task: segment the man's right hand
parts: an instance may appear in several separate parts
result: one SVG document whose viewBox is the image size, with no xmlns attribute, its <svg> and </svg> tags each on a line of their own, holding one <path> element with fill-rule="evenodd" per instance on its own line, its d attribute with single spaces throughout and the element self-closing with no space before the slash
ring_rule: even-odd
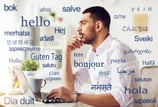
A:
<svg viewBox="0 0 158 107">
<path fill-rule="evenodd" d="M 82 42 L 82 35 L 76 35 L 67 40 L 66 49 L 67 52 L 70 52 L 78 48 L 82 47 L 83 43 Z"/>
</svg>

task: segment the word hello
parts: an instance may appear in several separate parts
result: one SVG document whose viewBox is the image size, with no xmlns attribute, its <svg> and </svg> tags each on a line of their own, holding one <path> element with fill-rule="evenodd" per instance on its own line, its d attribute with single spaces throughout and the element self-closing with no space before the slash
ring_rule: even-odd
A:
<svg viewBox="0 0 158 107">
<path fill-rule="evenodd" d="M 43 26 L 47 27 L 50 26 L 51 23 L 50 20 L 46 19 L 43 19 L 42 16 L 35 16 L 35 20 L 33 19 L 29 19 L 31 20 L 24 19 L 24 16 L 21 16 L 21 26 L 27 27 L 31 26 L 35 26 L 38 27 L 36 26 L 42 27 Z"/>
<path fill-rule="evenodd" d="M 20 99 L 15 98 L 11 97 L 4 97 L 4 104 L 34 104 L 34 102 L 35 102 L 33 98 L 29 98 L 29 99 L 24 97 Z"/>
<path fill-rule="evenodd" d="M 17 5 L 13 4 L 12 5 L 8 5 L 4 4 L 4 11 L 17 11 Z"/>
<path fill-rule="evenodd" d="M 72 6 L 64 7 L 63 6 L 62 11 L 65 12 L 80 12 L 81 10 L 81 8 L 79 7 L 74 7 L 71 5 Z"/>
</svg>

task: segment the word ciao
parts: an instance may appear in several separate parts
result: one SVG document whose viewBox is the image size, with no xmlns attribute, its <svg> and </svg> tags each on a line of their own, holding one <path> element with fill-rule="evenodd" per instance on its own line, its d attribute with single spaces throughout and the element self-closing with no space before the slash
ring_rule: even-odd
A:
<svg viewBox="0 0 158 107">
<path fill-rule="evenodd" d="M 32 98 L 28 98 L 22 97 L 24 98 L 19 99 L 12 97 L 4 97 L 4 104 L 34 104 L 35 100 Z"/>
<path fill-rule="evenodd" d="M 79 7 L 74 7 L 71 5 L 67 7 L 63 7 L 62 10 L 64 12 L 80 12 L 81 10 L 81 8 Z"/>
</svg>

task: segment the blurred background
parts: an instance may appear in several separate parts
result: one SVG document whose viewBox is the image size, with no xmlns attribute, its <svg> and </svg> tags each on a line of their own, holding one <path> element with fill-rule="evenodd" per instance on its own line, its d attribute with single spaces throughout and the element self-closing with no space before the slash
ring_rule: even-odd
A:
<svg viewBox="0 0 158 107">
<path fill-rule="evenodd" d="M 35 53 L 36 55 L 43 54 L 47 54 L 54 53 L 57 55 L 63 55 L 64 43 L 67 38 L 77 33 L 76 28 L 77 30 L 79 20 L 81 16 L 84 9 L 91 6 L 96 6 L 96 5 L 105 7 L 109 12 L 111 16 L 111 27 L 110 32 L 112 36 L 122 41 L 130 46 L 133 50 L 128 50 L 125 52 L 130 52 L 135 54 L 139 58 L 140 67 L 158 65 L 158 57 L 157 53 L 158 39 L 158 20 L 157 22 L 158 16 L 158 5 L 157 7 L 158 1 L 156 0 L 85 0 L 38 0 L 1 0 L 1 8 L 0 12 L 1 16 L 0 23 L 1 35 L 0 39 L 1 53 L 0 59 L 1 57 L 0 86 L 8 86 L 9 77 L 8 72 L 11 67 L 15 65 L 21 65 L 22 61 L 26 59 L 26 58 L 30 58 L 32 53 Z M 57 61 L 53 60 L 41 60 L 40 63 L 40 70 L 44 71 L 43 76 L 50 77 L 50 72 L 61 71 L 62 62 Z M 45 19 L 50 21 L 50 27 L 28 26 L 21 26 L 21 16 L 27 20 L 36 20 L 37 17 L 42 16 L 42 23 Z M 9 51 L 10 47 L 40 47 L 41 51 Z M 30 36 L 10 36 L 4 33 L 7 31 L 26 31 L 30 32 Z M 81 61 L 86 57 L 87 50 L 89 49 L 89 45 L 75 51 L 77 53 L 82 53 L 83 57 L 76 58 L 72 55 L 72 60 L 76 60 Z M 14 3 L 17 7 L 17 11 L 4 11 L 4 5 L 13 5 Z M 41 38 L 45 36 L 48 37 L 53 36 L 54 40 L 45 41 Z M 51 66 L 50 64 L 55 64 L 56 67 L 47 67 L 43 68 L 43 64 L 48 64 Z M 53 30 L 56 28 L 60 28 L 64 32 L 57 33 Z M 15 44 L 15 40 L 21 41 L 24 43 Z"/>
</svg>

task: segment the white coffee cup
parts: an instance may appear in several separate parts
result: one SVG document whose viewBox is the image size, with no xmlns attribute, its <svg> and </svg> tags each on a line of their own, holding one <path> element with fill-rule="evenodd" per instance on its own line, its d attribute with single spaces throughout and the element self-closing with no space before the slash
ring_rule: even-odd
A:
<svg viewBox="0 0 158 107">
<path fill-rule="evenodd" d="M 43 88 L 46 84 L 46 80 L 45 79 L 37 78 L 29 78 L 28 80 L 31 88 L 34 93 L 40 93 L 42 87 Z"/>
</svg>

